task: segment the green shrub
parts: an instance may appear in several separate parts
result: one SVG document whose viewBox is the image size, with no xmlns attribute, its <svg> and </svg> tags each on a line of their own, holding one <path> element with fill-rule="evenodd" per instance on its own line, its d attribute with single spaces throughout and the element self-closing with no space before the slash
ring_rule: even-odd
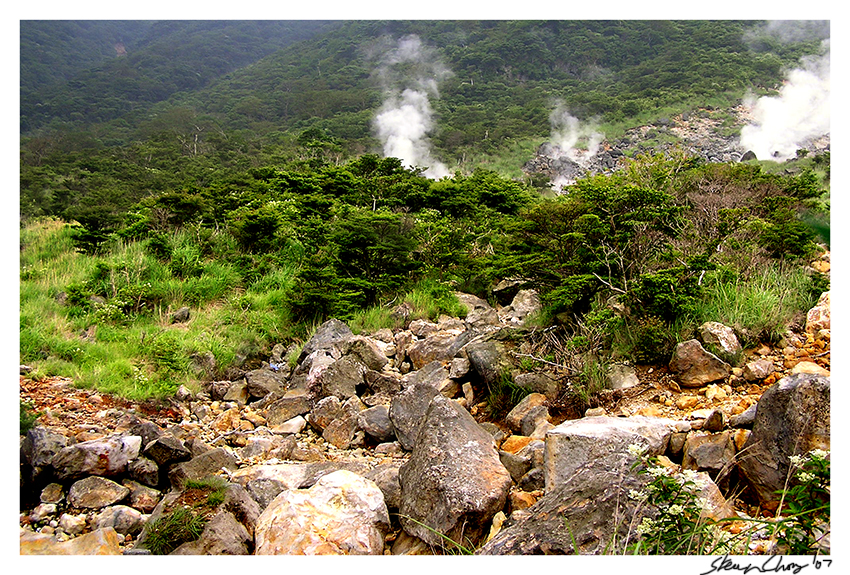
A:
<svg viewBox="0 0 850 575">
<path fill-rule="evenodd" d="M 23 435 L 33 428 L 40 414 L 34 410 L 32 404 L 23 400 L 20 400 L 20 434 Z"/>
<path fill-rule="evenodd" d="M 486 400 L 488 414 L 495 419 L 503 419 L 524 397 L 530 393 L 530 390 L 519 386 L 515 383 L 510 372 L 506 371 L 492 384 L 488 384 L 488 394 Z"/>
<path fill-rule="evenodd" d="M 152 523 L 147 530 L 147 536 L 142 545 L 156 555 L 167 555 L 183 544 L 199 539 L 204 529 L 206 521 L 202 516 L 185 507 L 177 507 L 172 511 L 163 515 Z"/>
</svg>

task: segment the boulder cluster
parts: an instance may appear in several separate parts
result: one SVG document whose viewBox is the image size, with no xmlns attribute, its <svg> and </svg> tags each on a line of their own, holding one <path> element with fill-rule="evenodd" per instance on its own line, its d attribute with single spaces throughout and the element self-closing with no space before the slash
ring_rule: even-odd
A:
<svg viewBox="0 0 850 575">
<path fill-rule="evenodd" d="M 484 422 L 485 392 L 512 369 L 507 334 L 516 334 L 539 304 L 535 292 L 507 287 L 511 303 L 495 308 L 473 296 L 458 294 L 469 311 L 465 319 L 410 320 L 405 328 L 356 336 L 345 323 L 332 319 L 322 324 L 300 350 L 275 347 L 267 363 L 230 381 L 213 381 L 199 394 L 181 388 L 163 413 L 114 408 L 98 411 L 98 424 L 64 424 L 59 414 L 48 410 L 21 440 L 21 554 L 147 554 L 165 521 L 179 509 L 203 509 L 203 531 L 169 551 L 173 554 L 424 554 L 467 551 L 482 554 L 601 553 L 630 533 L 645 512 L 625 495 L 646 480 L 634 472 L 633 444 L 677 467 L 699 473 L 707 514 L 730 518 L 742 513 L 721 495 L 733 489 L 750 491 L 762 507 L 773 506 L 788 474 L 791 458 L 815 448 L 829 450 L 830 381 L 828 371 L 784 373 L 750 410 L 731 416 L 719 409 L 685 419 L 643 416 L 615 417 L 598 410 L 582 418 L 559 422 L 550 412 L 560 384 L 556 373 L 536 372 L 512 377 L 529 392 L 500 422 Z M 755 360 L 738 369 L 726 361 L 741 354 L 727 327 L 706 324 L 699 340 L 681 343 L 669 367 L 683 388 L 721 389 L 733 382 L 777 378 L 779 370 Z M 828 342 L 828 295 L 819 312 L 810 312 L 812 341 Z M 197 496 L 209 478 L 218 478 L 217 498 Z M 91 392 L 89 403 L 97 405 L 101 397 Z"/>
</svg>

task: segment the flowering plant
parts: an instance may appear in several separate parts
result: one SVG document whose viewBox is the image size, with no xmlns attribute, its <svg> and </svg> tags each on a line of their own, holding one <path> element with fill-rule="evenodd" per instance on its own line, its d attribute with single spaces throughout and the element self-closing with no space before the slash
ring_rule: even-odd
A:
<svg viewBox="0 0 850 575">
<path fill-rule="evenodd" d="M 793 485 L 789 489 L 778 492 L 782 497 L 777 516 L 776 541 L 783 550 L 790 554 L 799 555 L 811 553 L 818 548 L 825 536 L 829 534 L 830 516 L 830 470 L 829 451 L 816 449 L 803 456 L 795 455 L 790 458 Z"/>
</svg>

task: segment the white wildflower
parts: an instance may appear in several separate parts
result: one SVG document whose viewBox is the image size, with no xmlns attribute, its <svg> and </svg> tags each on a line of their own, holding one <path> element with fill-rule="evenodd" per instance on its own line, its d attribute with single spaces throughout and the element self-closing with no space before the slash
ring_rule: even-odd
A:
<svg viewBox="0 0 850 575">
<path fill-rule="evenodd" d="M 682 505 L 678 504 L 672 504 L 674 505 L 670 505 L 666 512 L 671 515 L 680 515 L 684 513 L 684 508 Z"/>
<path fill-rule="evenodd" d="M 804 457 L 799 455 L 794 455 L 789 458 L 791 465 L 795 467 L 799 467 L 803 464 L 804 460 Z"/>
<path fill-rule="evenodd" d="M 826 460 L 829 456 L 831 451 L 827 450 L 815 449 L 810 452 L 811 459 Z"/>
<path fill-rule="evenodd" d="M 812 482 L 815 478 L 815 475 L 811 473 L 807 472 L 800 472 L 797 476 L 800 481 L 804 483 Z"/>
<path fill-rule="evenodd" d="M 681 472 L 682 479 L 686 482 L 696 482 L 698 475 L 696 471 L 690 469 L 686 469 Z"/>
<path fill-rule="evenodd" d="M 647 447 L 637 444 L 631 444 L 626 448 L 629 454 L 635 457 L 641 457 L 645 454 Z"/>
<path fill-rule="evenodd" d="M 633 489 L 630 489 L 628 493 L 629 497 L 634 500 L 639 501 L 643 501 L 647 499 L 648 495 L 646 492 Z"/>
<path fill-rule="evenodd" d="M 648 517 L 644 517 L 641 522 L 641 523 L 637 528 L 637 533 L 640 535 L 647 535 L 653 533 L 656 527 L 654 520 Z"/>
<path fill-rule="evenodd" d="M 654 477 L 659 477 L 663 476 L 667 474 L 667 469 L 662 466 L 655 466 L 647 468 L 647 472 Z"/>
</svg>

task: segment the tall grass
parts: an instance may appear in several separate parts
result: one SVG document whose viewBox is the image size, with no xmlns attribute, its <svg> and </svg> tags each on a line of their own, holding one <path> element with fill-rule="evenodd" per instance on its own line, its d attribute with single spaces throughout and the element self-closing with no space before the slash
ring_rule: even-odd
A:
<svg viewBox="0 0 850 575">
<path fill-rule="evenodd" d="M 811 308 L 816 302 L 820 294 L 817 281 L 802 268 L 788 265 L 773 263 L 755 270 L 747 277 L 737 274 L 731 278 L 723 274 L 717 274 L 708 278 L 704 285 L 705 295 L 698 304 L 693 314 L 693 322 L 698 325 L 706 321 L 717 321 L 734 328 L 748 339 L 744 344 L 753 344 L 760 340 L 775 342 L 779 340 L 790 323 L 801 313 Z"/>
<path fill-rule="evenodd" d="M 181 383 L 195 389 L 201 380 L 219 375 L 229 367 L 271 349 L 274 344 L 293 334 L 286 302 L 296 268 L 276 268 L 245 289 L 238 269 L 229 261 L 202 257 L 189 231 L 172 232 L 167 241 L 179 248 L 179 260 L 161 261 L 147 251 L 143 242 L 112 239 L 102 255 L 86 256 L 76 253 L 69 228 L 56 219 L 31 222 L 21 231 L 20 336 L 20 361 L 34 366 L 38 375 L 70 377 L 76 384 L 138 400 L 172 394 Z M 189 322 L 173 324 L 170 313 L 185 304 L 192 308 Z M 214 356 L 216 368 L 212 372 L 198 367 L 197 357 Z M 92 302 L 91 295 L 102 298 Z"/>
</svg>

